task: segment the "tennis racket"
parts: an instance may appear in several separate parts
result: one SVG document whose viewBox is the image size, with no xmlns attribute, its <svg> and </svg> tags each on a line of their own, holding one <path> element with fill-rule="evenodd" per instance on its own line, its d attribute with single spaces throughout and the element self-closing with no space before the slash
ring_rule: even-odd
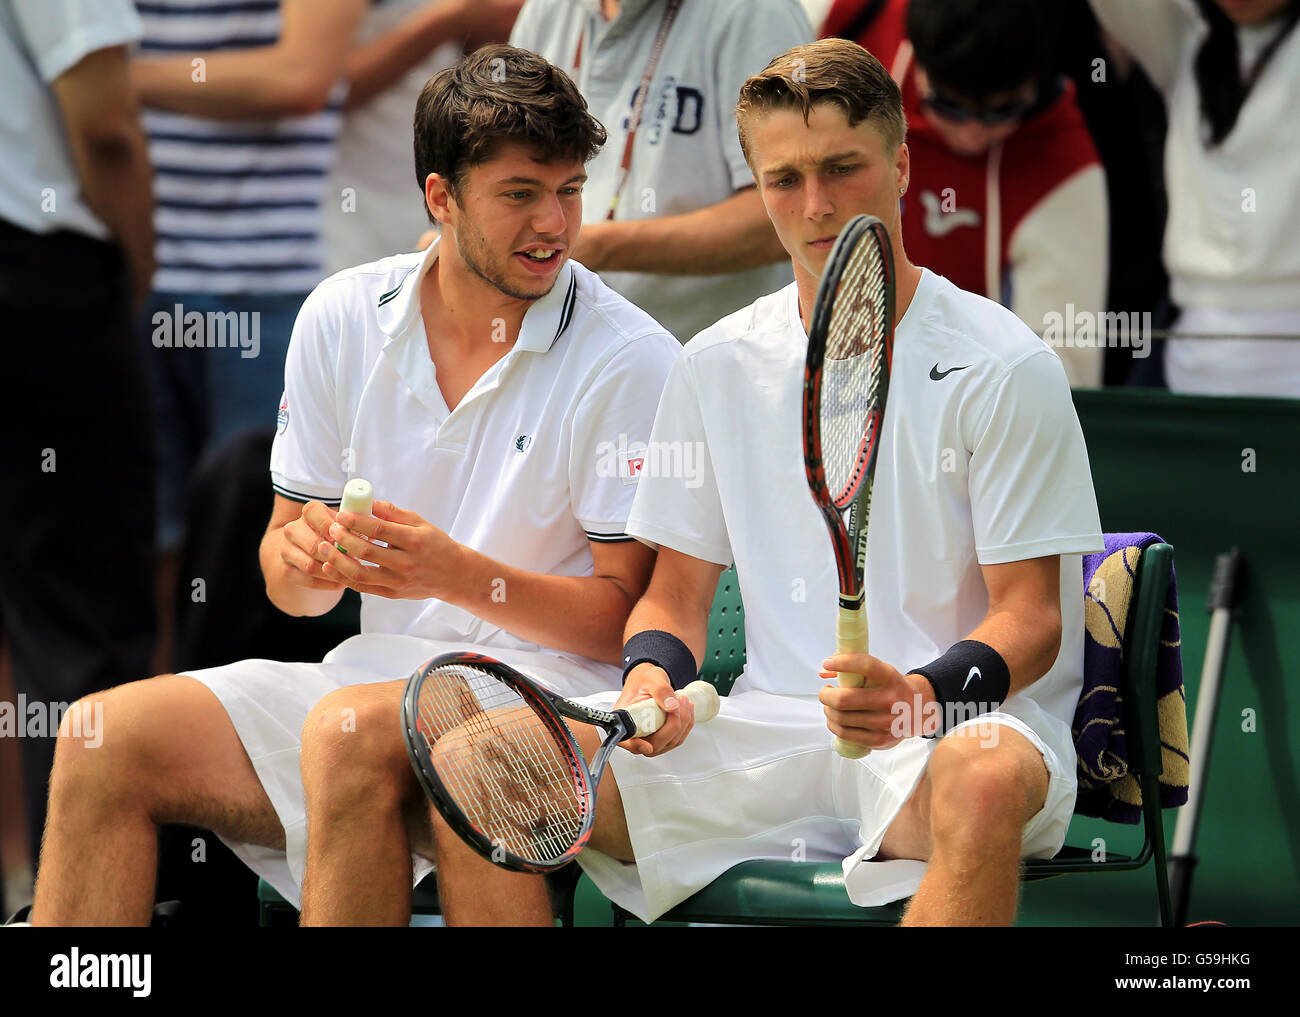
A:
<svg viewBox="0 0 1300 1017">
<path fill-rule="evenodd" d="M 836 639 L 838 653 L 867 653 L 869 640 L 863 580 L 873 480 L 885 410 L 892 351 L 895 302 L 895 273 L 891 245 L 885 226 L 875 217 L 859 214 L 846 225 L 833 245 L 817 291 L 810 327 L 805 373 L 803 412 L 804 457 L 809 489 L 829 528 L 837 566 L 839 593 Z M 870 750 L 836 737 L 836 749 L 843 757 L 860 758 Z M 839 673 L 839 686 L 862 687 L 862 675 Z"/>
<path fill-rule="evenodd" d="M 505 664 L 481 654 L 452 653 L 430 660 L 408 679 L 403 699 L 402 724 L 406 746 L 419 782 L 448 825 L 485 859 L 513 871 L 547 872 L 565 865 L 583 850 L 594 826 L 596 786 L 614 748 L 626 738 L 647 736 L 662 727 L 666 716 L 650 698 L 612 712 L 592 709 L 553 694 Z M 718 712 L 719 696 L 712 685 L 696 680 L 678 694 L 692 700 L 697 723 L 711 720 Z M 600 727 L 605 736 L 590 765 L 585 761 L 565 719 Z"/>
</svg>

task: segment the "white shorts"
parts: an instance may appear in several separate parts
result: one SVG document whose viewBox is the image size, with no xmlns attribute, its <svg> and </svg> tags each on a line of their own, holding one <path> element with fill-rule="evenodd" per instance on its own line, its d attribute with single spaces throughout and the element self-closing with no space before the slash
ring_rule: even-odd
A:
<svg viewBox="0 0 1300 1017">
<path fill-rule="evenodd" d="M 926 864 L 912 859 L 872 862 L 886 831 L 918 783 L 937 740 L 913 738 L 855 761 L 836 754 L 821 705 L 815 696 L 798 697 L 748 691 L 724 698 L 717 718 L 695 728 L 682 746 L 653 759 L 618 750 L 611 758 L 637 863 L 624 863 L 589 848 L 578 857 L 583 868 L 606 896 L 644 921 L 654 920 L 740 862 L 757 858 L 842 863 L 849 900 L 867 908 L 910 896 L 919 886 Z M 1034 701 L 1014 696 L 999 710 L 957 725 L 956 730 L 977 723 L 1006 724 L 1030 740 L 1042 753 L 1050 775 L 1046 803 L 1022 831 L 1022 858 L 1051 858 L 1062 846 L 1074 807 L 1076 761 L 1067 725 L 1044 714 Z M 608 709 L 617 696 L 607 692 L 586 701 Z"/>
<path fill-rule="evenodd" d="M 224 706 L 285 831 L 285 850 L 222 839 L 242 861 L 268 881 L 287 900 L 300 908 L 302 880 L 305 868 L 307 823 L 305 797 L 300 771 L 301 731 L 310 710 L 327 694 L 342 687 L 404 679 L 432 657 L 449 652 L 481 652 L 498 659 L 564 696 L 581 697 L 620 686 L 619 669 L 595 662 L 580 662 L 551 653 L 439 642 L 406 635 L 362 634 L 344 641 L 319 663 L 285 663 L 255 658 L 220 667 L 182 672 L 209 687 Z M 434 868 L 427 859 L 413 855 L 414 885 Z"/>
</svg>

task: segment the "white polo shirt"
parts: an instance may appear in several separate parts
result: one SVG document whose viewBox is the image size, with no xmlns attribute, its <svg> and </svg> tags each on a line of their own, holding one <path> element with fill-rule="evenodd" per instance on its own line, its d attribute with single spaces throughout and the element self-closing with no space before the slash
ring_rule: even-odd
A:
<svg viewBox="0 0 1300 1017">
<path fill-rule="evenodd" d="M 630 220 L 680 215 L 716 204 L 755 184 L 739 144 L 734 110 L 742 83 L 783 51 L 815 38 L 798 0 L 685 0 L 669 33 L 635 140 L 630 175 L 621 193 L 616 219 Z M 607 128 L 609 139 L 601 153 L 586 166 L 589 178 L 584 187 L 584 222 L 604 220 L 617 185 L 634 94 L 644 74 L 663 15 L 665 0 L 622 0 L 618 15 L 609 23 L 602 17 L 600 0 L 528 0 L 511 33 L 511 44 L 539 53 L 574 78 L 593 115 Z M 724 315 L 791 281 L 790 264 L 782 262 L 727 275 L 689 276 L 618 272 L 601 273 L 608 284 L 651 314 L 683 342 Z M 580 37 L 583 41 L 581 59 L 575 67 Z"/>
<path fill-rule="evenodd" d="M 1081 555 L 1104 547 L 1086 450 L 1061 361 L 1013 313 L 926 270 L 898 329 L 870 519 L 865 581 L 872 653 L 904 672 L 930 662 L 978 626 L 989 604 L 980 566 L 1060 554 L 1063 645 L 1049 673 L 1003 707 L 1029 722 L 1065 760 L 1073 756 L 1069 727 L 1083 679 L 1083 600 Z M 689 343 L 667 382 L 652 434 L 651 451 L 692 448 L 694 471 L 645 470 L 626 529 L 639 538 L 720 564 L 735 562 L 745 610 L 747 666 L 735 690 L 758 689 L 777 694 L 814 695 L 820 661 L 834 651 L 838 584 L 827 528 L 809 493 L 801 454 L 802 385 L 807 344 L 794 284 L 717 323 Z"/>
<path fill-rule="evenodd" d="M 80 179 L 71 158 L 59 108 L 50 84 L 92 52 L 131 43 L 141 36 L 141 22 L 130 0 L 10 0 L 0 4 L 0 119 L 0 219 L 37 234 L 66 230 L 105 240 L 110 233 L 82 197 Z"/>
<path fill-rule="evenodd" d="M 274 490 L 287 498 L 338 503 L 347 480 L 357 475 L 373 482 L 376 497 L 413 511 L 458 541 L 496 560 L 533 572 L 567 576 L 591 575 L 593 563 L 589 542 L 626 540 L 625 523 L 636 486 L 636 470 L 618 450 L 646 441 L 663 383 L 681 348 L 659 325 L 573 261 L 561 268 L 555 287 L 529 307 L 513 350 L 487 371 L 450 412 L 438 387 L 420 312 L 419 282 L 437 256 L 437 242 L 425 252 L 400 255 L 338 273 L 318 286 L 305 302 L 294 329 L 286 365 L 286 388 L 270 464 Z M 413 635 L 435 640 L 534 650 L 539 647 L 443 601 L 392 600 L 362 595 L 362 631 Z"/>
</svg>

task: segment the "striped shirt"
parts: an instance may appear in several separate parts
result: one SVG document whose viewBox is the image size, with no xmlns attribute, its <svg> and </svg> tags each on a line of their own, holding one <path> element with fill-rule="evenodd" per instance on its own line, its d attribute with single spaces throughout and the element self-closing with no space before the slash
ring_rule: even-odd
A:
<svg viewBox="0 0 1300 1017">
<path fill-rule="evenodd" d="M 158 269 L 153 288 L 160 292 L 289 293 L 310 291 L 323 277 L 322 205 L 342 123 L 346 83 L 338 82 L 325 109 L 310 115 L 255 121 L 216 120 L 157 110 L 146 111 L 143 117 L 154 173 Z M 140 49 L 142 55 L 201 54 L 275 45 L 281 30 L 280 0 L 138 0 L 136 5 L 145 27 Z"/>
</svg>

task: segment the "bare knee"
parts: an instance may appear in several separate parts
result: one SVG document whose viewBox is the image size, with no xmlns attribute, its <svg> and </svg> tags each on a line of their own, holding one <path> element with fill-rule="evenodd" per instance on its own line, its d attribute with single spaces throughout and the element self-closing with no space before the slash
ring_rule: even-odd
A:
<svg viewBox="0 0 1300 1017">
<path fill-rule="evenodd" d="M 118 809 L 130 803 L 147 804 L 157 770 L 148 763 L 157 752 L 156 742 L 166 738 L 166 713 L 150 708 L 155 682 L 176 677 L 169 675 L 154 679 L 134 682 L 86 696 L 72 704 L 64 713 L 60 722 L 50 783 L 51 800 L 81 793 L 102 807 Z"/>
<path fill-rule="evenodd" d="M 379 693 L 371 686 L 338 689 L 324 696 L 310 711 L 302 729 L 302 771 L 306 793 L 313 804 L 340 810 L 371 804 L 391 808 L 408 806 L 418 793 L 400 729 L 400 709 L 398 696 Z"/>
<path fill-rule="evenodd" d="M 1018 843 L 1023 826 L 1043 806 L 1048 780 L 1046 765 L 1037 749 L 1021 735 L 1002 726 L 996 741 L 975 737 L 947 737 L 936 747 L 929 764 L 931 834 L 936 843 L 975 840 L 988 846 L 999 841 Z"/>
</svg>

